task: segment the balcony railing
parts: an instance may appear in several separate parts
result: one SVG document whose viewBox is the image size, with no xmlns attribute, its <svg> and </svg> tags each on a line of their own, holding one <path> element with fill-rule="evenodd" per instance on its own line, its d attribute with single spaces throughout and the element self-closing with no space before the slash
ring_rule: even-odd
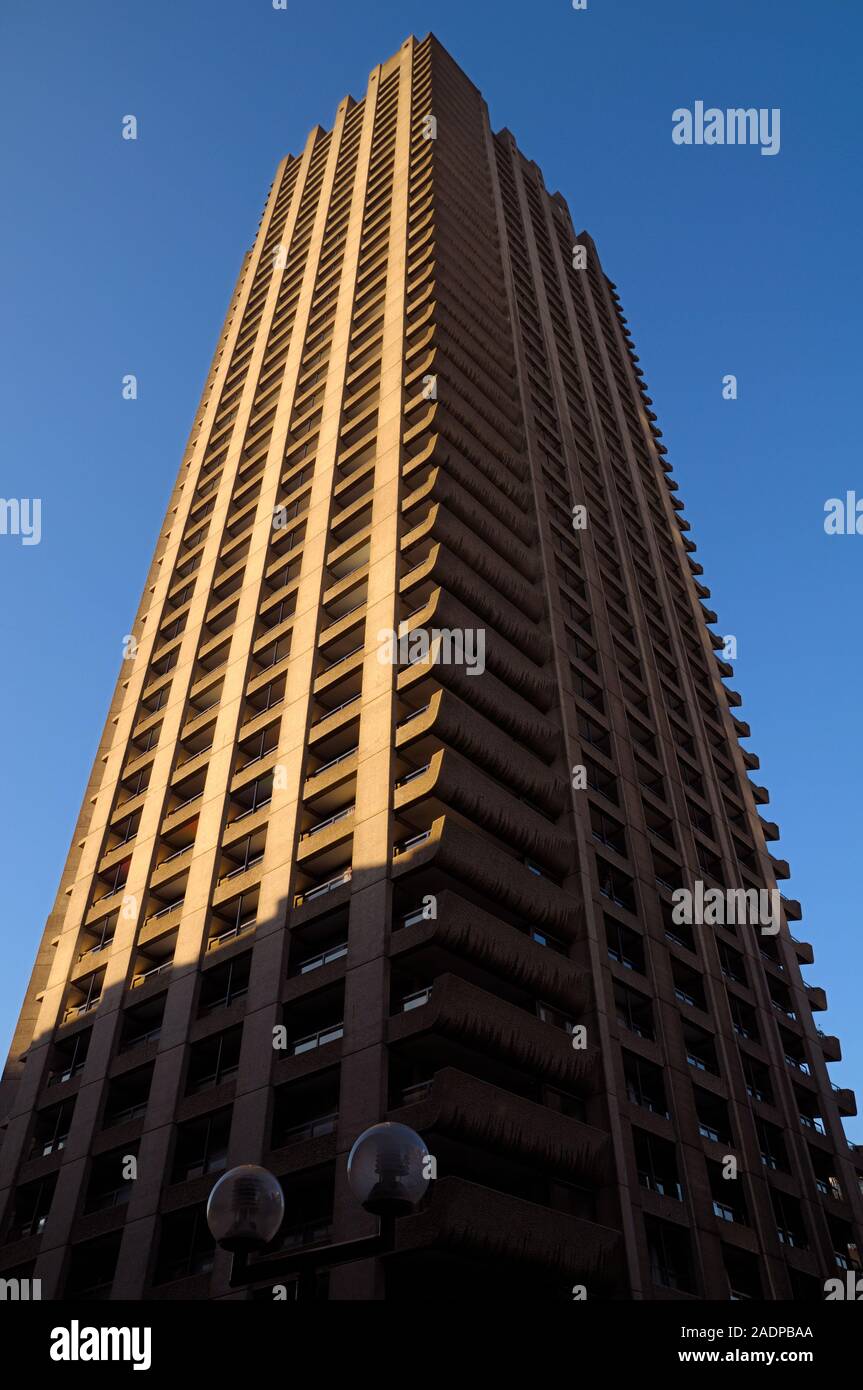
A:
<svg viewBox="0 0 863 1390">
<path fill-rule="evenodd" d="M 303 975 L 332 962 L 345 957 L 348 951 L 347 940 L 301 963 L 298 970 L 299 975 Z"/>
<path fill-rule="evenodd" d="M 64 1013 L 63 1022 L 82 1016 L 96 1007 L 100 1001 L 101 995 L 91 999 L 87 1000 L 80 1004 L 68 1007 Z"/>
<path fill-rule="evenodd" d="M 363 651 L 364 643 L 362 643 L 357 646 L 346 653 L 322 664 L 317 673 L 319 676 L 328 672 L 334 669 L 358 653 Z"/>
<path fill-rule="evenodd" d="M 406 1012 L 425 1005 L 430 999 L 432 991 L 432 985 L 426 987 L 403 996 L 400 1002 L 402 1012 Z"/>
<path fill-rule="evenodd" d="M 325 1242 L 330 1239 L 332 1226 L 326 1221 L 318 1219 L 306 1222 L 287 1231 L 280 1241 L 280 1249 L 287 1249 L 308 1246 Z"/>
<path fill-rule="evenodd" d="M 431 764 L 428 763 L 412 771 L 395 783 L 395 787 L 399 788 L 422 776 L 428 769 Z"/>
<path fill-rule="evenodd" d="M 801 1125 L 805 1128 L 811 1129 L 823 1135 L 827 1133 L 823 1120 L 819 1117 L 813 1117 L 801 1114 L 799 1116 Z"/>
<path fill-rule="evenodd" d="M 429 709 L 429 703 L 410 713 L 397 723 L 396 728 L 402 728 L 425 712 Z"/>
<path fill-rule="evenodd" d="M 236 866 L 221 876 L 217 882 L 221 883 L 241 875 L 262 862 L 264 856 L 263 851 L 251 859 L 244 863 Z"/>
<path fill-rule="evenodd" d="M 210 950 L 227 941 L 236 937 L 255 924 L 256 920 L 256 912 L 238 923 L 215 936 L 209 938 L 207 945 L 207 950 Z"/>
<path fill-rule="evenodd" d="M 180 897 L 166 905 L 154 913 L 148 916 L 147 921 L 154 921 L 166 916 L 184 903 L 184 897 Z"/>
<path fill-rule="evenodd" d="M 811 1075 L 810 1070 L 807 1062 L 801 1061 L 789 1054 L 784 1054 L 784 1059 L 788 1065 L 805 1075 Z"/>
<path fill-rule="evenodd" d="M 113 942 L 113 937 L 106 940 L 98 942 L 94 945 L 85 949 L 79 953 L 78 958 L 79 962 L 90 955 L 97 954 L 109 949 Z"/>
<path fill-rule="evenodd" d="M 107 1127 L 111 1127 L 137 1119 L 145 1113 L 147 1102 L 140 1102 L 106 1116 L 105 1123 Z"/>
<path fill-rule="evenodd" d="M 290 1054 L 296 1056 L 328 1044 L 339 1039 L 343 1036 L 344 1028 L 343 1021 L 320 1029 L 315 1032 L 295 1040 L 291 1043 Z"/>
<path fill-rule="evenodd" d="M 424 906 L 420 905 L 403 914 L 394 925 L 396 930 L 409 927 L 427 919 Z"/>
<path fill-rule="evenodd" d="M 355 810 L 355 806 L 351 805 L 311 827 L 309 830 L 302 832 L 300 839 L 305 840 L 314 836 L 330 826 L 352 815 Z"/>
<path fill-rule="evenodd" d="M 357 744 L 350 749 L 325 763 L 309 774 L 309 780 L 318 777 L 324 772 L 348 759 L 359 750 Z"/>
<path fill-rule="evenodd" d="M 310 889 L 295 895 L 294 905 L 298 906 L 307 901 L 311 901 L 332 891 L 350 881 L 352 870 L 348 868 L 338 875 Z"/>
<path fill-rule="evenodd" d="M 338 1111 L 331 1114 L 297 1124 L 286 1130 L 280 1138 L 280 1145 L 309 1138 L 323 1137 L 334 1132 L 338 1118 Z"/>
<path fill-rule="evenodd" d="M 169 960 L 159 964 L 140 974 L 132 978 L 131 985 L 131 989 L 140 986 L 148 980 L 160 974 L 170 968 L 173 961 Z"/>
<path fill-rule="evenodd" d="M 405 852 L 416 845 L 430 838 L 431 832 L 432 831 L 428 830 L 417 834 L 393 846 L 393 855 L 397 856 Z"/>
<path fill-rule="evenodd" d="M 246 809 L 239 815 L 233 818 L 228 824 L 234 825 L 240 822 L 248 816 L 253 814 L 271 804 L 272 797 L 268 796 L 254 805 Z"/>
</svg>

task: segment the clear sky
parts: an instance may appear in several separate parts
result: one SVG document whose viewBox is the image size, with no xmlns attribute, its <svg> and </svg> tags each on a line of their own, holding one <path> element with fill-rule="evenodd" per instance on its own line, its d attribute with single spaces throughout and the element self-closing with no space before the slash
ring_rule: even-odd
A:
<svg viewBox="0 0 863 1390">
<path fill-rule="evenodd" d="M 825 536 L 824 501 L 863 486 L 860 438 L 861 215 L 859 109 L 863 6 L 843 0 L 591 0 L 581 13 L 567 0 L 385 0 L 272 5 L 272 0 L 5 1 L 0 29 L 0 119 L 5 136 L 0 175 L 7 217 L 0 233 L 5 329 L 0 368 L 0 496 L 42 498 L 41 544 L 0 534 L 2 779 L 0 857 L 3 892 L 0 1049 L 5 1054 L 45 917 L 49 910 L 158 530 L 233 284 L 280 156 L 301 150 L 309 127 L 329 124 L 343 94 L 362 95 L 371 67 L 394 52 L 407 34 L 434 31 L 485 94 L 495 127 L 507 125 L 596 240 L 607 273 L 617 282 L 675 468 L 722 632 L 739 640 L 735 679 L 771 805 L 794 876 L 784 889 L 804 902 L 804 920 L 795 932 L 814 942 L 817 963 L 803 973 L 828 989 L 830 1011 L 816 1020 L 842 1038 L 846 1058 L 831 1073 L 846 1085 L 863 1084 L 860 903 L 861 667 L 860 587 L 863 536 Z M 674 145 L 671 112 L 701 100 L 708 106 L 781 108 L 781 151 L 771 158 L 752 147 Z M 134 113 L 140 126 L 136 143 L 121 139 L 121 119 Z M 139 377 L 139 400 L 121 399 L 123 374 Z M 738 400 L 722 400 L 722 377 L 738 376 Z M 863 1140 L 862 1122 L 850 1120 L 848 1135 Z"/>
</svg>

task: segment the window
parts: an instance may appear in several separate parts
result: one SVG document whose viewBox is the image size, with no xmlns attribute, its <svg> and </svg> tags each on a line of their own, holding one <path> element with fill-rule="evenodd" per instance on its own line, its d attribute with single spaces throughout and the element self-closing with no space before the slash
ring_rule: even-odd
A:
<svg viewBox="0 0 863 1390">
<path fill-rule="evenodd" d="M 159 1284 L 206 1272 L 212 1268 L 215 1243 L 207 1225 L 204 1204 L 171 1213 L 163 1217 L 154 1281 Z"/>
<path fill-rule="evenodd" d="M 683 1028 L 683 1039 L 687 1062 L 694 1068 L 716 1075 L 720 1074 L 715 1045 L 712 1035 L 696 1025 L 686 1022 Z"/>
<path fill-rule="evenodd" d="M 186 1094 L 193 1094 L 224 1082 L 236 1074 L 239 1063 L 242 1027 L 239 1025 L 223 1032 L 194 1043 L 189 1050 L 189 1060 L 186 1087 Z"/>
<path fill-rule="evenodd" d="M 93 1159 L 86 1194 L 84 1211 L 88 1214 L 113 1208 L 128 1203 L 132 1193 L 134 1181 L 130 1174 L 129 1158 L 136 1158 L 138 1147 L 136 1143 L 131 1145 L 127 1144 Z"/>
<path fill-rule="evenodd" d="M 691 1293 L 695 1291 L 692 1269 L 690 1244 L 687 1232 L 676 1225 L 648 1216 L 645 1220 L 645 1225 L 651 1278 L 655 1284 Z"/>
<path fill-rule="evenodd" d="M 708 1163 L 708 1172 L 713 1202 L 713 1211 L 715 1216 L 724 1222 L 747 1225 L 748 1220 L 743 1178 L 739 1175 L 733 1178 L 725 1176 L 723 1166 L 717 1163 Z"/>
<path fill-rule="evenodd" d="M 683 1201 L 683 1188 L 680 1182 L 674 1144 L 639 1129 L 632 1128 L 637 1172 L 640 1185 L 662 1196 L 670 1197 L 678 1201 Z"/>
<path fill-rule="evenodd" d="M 87 1057 L 92 1029 L 87 1028 L 54 1044 L 51 1054 L 48 1073 L 48 1086 L 62 1084 L 79 1074 L 83 1070 Z"/>
<path fill-rule="evenodd" d="M 226 1167 L 231 1120 L 231 1106 L 178 1125 L 171 1179 L 174 1183 L 188 1181 L 208 1173 L 219 1171 Z"/>
<path fill-rule="evenodd" d="M 246 996 L 250 976 L 251 960 L 251 952 L 247 951 L 216 967 L 202 972 L 198 1008 L 198 1017 L 203 1016 L 222 1008 L 226 1008 Z"/>
<path fill-rule="evenodd" d="M 103 1123 L 103 1128 L 109 1128 L 115 1125 L 129 1123 L 142 1117 L 146 1110 L 154 1068 L 154 1063 L 114 1077 L 108 1084 Z"/>
<path fill-rule="evenodd" d="M 30 1236 L 41 1235 L 46 1223 L 50 1209 L 57 1180 L 56 1172 L 45 1177 L 18 1187 L 15 1192 L 10 1220 L 6 1235 L 6 1240 L 18 1240 Z"/>
<path fill-rule="evenodd" d="M 598 856 L 596 860 L 600 894 L 633 914 L 637 911 L 633 880 L 628 876 Z"/>
<path fill-rule="evenodd" d="M 628 1099 L 634 1104 L 653 1112 L 667 1117 L 669 1113 L 666 1100 L 663 1076 L 659 1067 L 631 1053 L 624 1051 L 623 1055 L 624 1071 Z"/>
<path fill-rule="evenodd" d="M 777 1234 L 781 1244 L 800 1249 L 808 1249 L 808 1241 L 799 1200 L 771 1186 L 770 1193 L 777 1225 Z"/>
<path fill-rule="evenodd" d="M 105 1299 L 109 1296 L 117 1262 L 122 1233 L 118 1231 L 72 1247 L 64 1292 L 64 1299 L 84 1299 L 92 1301 Z"/>
<path fill-rule="evenodd" d="M 645 973 L 645 952 L 643 939 L 640 934 L 606 914 L 604 920 L 609 958 L 625 968 L 643 974 Z"/>
<path fill-rule="evenodd" d="M 612 981 L 617 1020 L 620 1026 L 640 1037 L 654 1041 L 655 1033 L 653 1021 L 652 1005 L 649 998 L 623 984 L 618 978 Z"/>
<path fill-rule="evenodd" d="M 274 1148 L 313 1139 L 318 1139 L 334 1133 L 338 1116 L 339 1094 L 339 1069 L 333 1068 L 276 1088 L 274 1104 L 271 1143 Z"/>
<path fill-rule="evenodd" d="M 74 1098 L 40 1111 L 37 1115 L 33 1133 L 32 1145 L 30 1153 L 30 1157 L 44 1157 L 62 1150 L 67 1140 L 75 1103 Z"/>
<path fill-rule="evenodd" d="M 626 840 L 624 827 L 612 817 L 592 804 L 590 811 L 591 824 L 593 838 L 622 856 L 626 855 Z"/>
</svg>

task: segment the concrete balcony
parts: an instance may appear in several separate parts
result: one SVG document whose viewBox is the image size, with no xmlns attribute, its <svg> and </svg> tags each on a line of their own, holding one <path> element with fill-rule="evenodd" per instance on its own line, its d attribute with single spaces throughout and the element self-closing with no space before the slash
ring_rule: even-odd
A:
<svg viewBox="0 0 863 1390">
<path fill-rule="evenodd" d="M 431 863 L 467 886 L 471 893 L 506 906 L 513 915 L 548 929 L 565 940 L 573 939 L 578 932 L 582 909 L 577 900 L 549 880 L 534 874 L 517 859 L 508 855 L 489 840 L 442 815 L 434 820 L 426 837 L 397 855 L 393 863 L 393 877 Z"/>
<path fill-rule="evenodd" d="M 456 665 L 435 664 L 430 659 L 415 662 L 397 675 L 398 692 L 408 692 L 430 678 L 438 685 L 450 690 L 465 703 L 549 761 L 553 757 L 559 733 L 535 706 L 514 691 L 487 669 L 481 678 L 471 675 Z"/>
<path fill-rule="evenodd" d="M 542 665 L 548 658 L 550 645 L 546 634 L 520 612 L 494 585 L 495 575 L 503 566 L 486 564 L 487 575 L 481 575 L 478 566 L 463 560 L 439 542 L 435 542 L 429 554 L 421 564 L 404 576 L 399 590 L 409 603 L 416 604 L 416 595 L 430 586 L 439 587 L 452 594 L 483 619 L 531 660 Z"/>
<path fill-rule="evenodd" d="M 801 964 L 811 965 L 814 961 L 814 951 L 813 947 L 810 943 L 802 941 L 795 937 L 789 932 L 789 938 L 798 962 Z"/>
<path fill-rule="evenodd" d="M 448 888 L 437 895 L 437 918 L 420 917 L 409 926 L 393 929 L 391 959 L 396 960 L 407 952 L 422 951 L 423 947 L 442 948 L 505 980 L 510 988 L 522 989 L 578 1017 L 586 1011 L 590 1000 L 590 977 L 564 955 L 533 940 L 527 933 L 492 915 Z"/>
<path fill-rule="evenodd" d="M 430 733 L 442 742 L 457 750 L 479 768 L 484 768 L 499 780 L 553 816 L 558 816 L 564 807 L 567 790 L 566 782 L 537 758 L 518 745 L 495 724 L 448 690 L 438 688 L 432 695 L 425 710 L 400 722 L 396 732 L 396 746 L 399 750 L 411 748 L 423 749 Z"/>
<path fill-rule="evenodd" d="M 570 1035 L 562 1028 L 546 1023 L 495 995 L 466 982 L 458 976 L 444 974 L 435 980 L 423 1005 L 391 1017 L 388 1026 L 388 1042 L 392 1044 L 425 1032 L 443 1036 L 483 1053 L 496 1056 L 511 1064 L 557 1083 L 567 1089 L 587 1090 L 599 1078 L 601 1069 L 595 1048 L 574 1049 Z"/>
<path fill-rule="evenodd" d="M 458 554 L 464 552 L 482 555 L 484 546 L 497 560 L 497 567 L 502 569 L 509 558 L 515 571 L 516 583 L 529 588 L 536 582 L 538 574 L 535 556 L 530 546 L 519 537 L 524 527 L 512 528 L 504 524 L 485 507 L 469 495 L 452 479 L 442 472 L 435 475 L 434 491 L 424 515 L 418 507 L 413 514 L 407 513 L 406 520 L 409 528 L 401 541 L 401 548 L 405 551 L 425 536 L 444 542 Z M 517 601 L 507 581 L 506 595 Z M 480 546 L 470 546 L 471 535 L 480 542 Z"/>
<path fill-rule="evenodd" d="M 840 1114 L 845 1117 L 852 1117 L 857 1115 L 857 1108 L 855 1092 L 850 1088 L 838 1086 L 833 1084 L 832 1088 L 835 1101 Z"/>
<path fill-rule="evenodd" d="M 513 690 L 537 708 L 547 712 L 555 700 L 555 683 L 551 675 L 525 656 L 494 629 L 486 627 L 474 612 L 444 590 L 437 589 L 425 608 L 400 629 L 406 632 L 413 628 L 426 627 L 461 631 L 485 628 L 485 666 L 501 680 L 509 690 Z M 469 683 L 477 684 L 477 676 L 470 676 Z"/>
<path fill-rule="evenodd" d="M 503 1261 L 536 1266 L 538 1271 L 556 1271 L 564 1279 L 584 1282 L 591 1292 L 611 1285 L 617 1273 L 621 1244 L 619 1232 L 455 1177 L 445 1177 L 432 1183 L 432 1197 L 425 1212 L 404 1218 L 397 1225 L 397 1245 L 393 1259 L 406 1252 L 426 1248 L 449 1248 Z"/>
<path fill-rule="evenodd" d="M 441 803 L 440 810 L 451 807 L 504 842 L 537 859 L 559 874 L 565 874 L 575 862 L 575 847 L 570 837 L 484 774 L 472 763 L 448 747 L 433 753 L 427 768 L 395 787 L 394 809 L 397 816 L 418 802 L 433 798 Z"/>
<path fill-rule="evenodd" d="M 556 1173 L 570 1182 L 574 1174 L 585 1182 L 597 1185 L 609 1179 L 611 1170 L 611 1136 L 578 1120 L 477 1079 L 457 1069 L 448 1067 L 436 1072 L 428 1092 L 413 1104 L 400 1106 L 388 1112 L 388 1119 L 409 1125 L 423 1133 L 437 1131 L 464 1142 L 511 1155 L 541 1169 L 545 1173 Z"/>
<path fill-rule="evenodd" d="M 826 1061 L 840 1061 L 842 1058 L 842 1052 L 840 1039 L 837 1036 L 828 1034 L 818 1029 L 819 1044 Z"/>
</svg>

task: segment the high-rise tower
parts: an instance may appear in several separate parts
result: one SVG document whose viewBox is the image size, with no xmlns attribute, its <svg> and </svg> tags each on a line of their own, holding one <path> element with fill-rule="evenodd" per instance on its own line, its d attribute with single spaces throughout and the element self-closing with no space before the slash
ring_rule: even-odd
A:
<svg viewBox="0 0 863 1390">
<path fill-rule="evenodd" d="M 225 1166 L 260 1161 L 285 1181 L 285 1249 L 354 1237 L 371 1227 L 346 1186 L 345 1157 L 358 1133 L 381 1118 L 400 1118 L 424 1135 L 439 1170 L 423 1209 L 399 1222 L 394 1253 L 334 1270 L 318 1286 L 330 1299 L 566 1297 L 581 1283 L 590 1298 L 821 1298 L 824 1279 L 857 1264 L 863 1161 L 841 1130 L 855 1100 L 827 1076 L 840 1044 L 812 1023 L 826 996 L 800 976 L 813 950 L 788 932 L 800 906 L 785 898 L 776 923 L 677 921 L 674 891 L 768 890 L 789 871 L 764 843 L 776 838 L 736 706 L 686 523 L 617 298 L 589 239 L 505 130 L 493 135 L 481 95 L 434 39 L 410 40 L 371 76 L 364 100 L 341 102 L 332 131 L 312 130 L 303 153 L 281 163 L 229 311 L 162 532 L 6 1071 L 0 1174 L 0 1275 L 39 1276 L 46 1298 L 233 1298 L 203 1217 L 207 1193 Z"/>
</svg>

